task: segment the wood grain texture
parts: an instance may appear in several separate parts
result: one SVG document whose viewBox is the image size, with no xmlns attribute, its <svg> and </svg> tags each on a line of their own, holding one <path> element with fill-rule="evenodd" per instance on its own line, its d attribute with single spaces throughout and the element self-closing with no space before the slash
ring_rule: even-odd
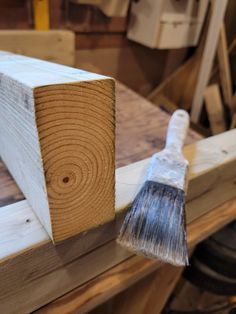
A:
<svg viewBox="0 0 236 314">
<path fill-rule="evenodd" d="M 204 93 L 204 97 L 209 121 L 212 134 L 218 134 L 223 132 L 226 131 L 226 126 L 225 121 L 223 104 L 222 104 L 220 92 L 218 84 L 214 84 L 207 87 Z"/>
<path fill-rule="evenodd" d="M 201 63 L 201 59 L 206 39 L 207 29 L 209 22 L 209 14 L 207 14 L 206 20 L 198 46 L 193 56 L 180 66 L 174 71 L 166 78 L 148 95 L 148 99 L 154 104 L 159 105 L 159 97 L 164 96 L 180 108 L 188 110 L 191 108 L 192 101 L 194 94 L 199 73 L 199 68 Z"/>
<path fill-rule="evenodd" d="M 220 77 L 221 84 L 224 97 L 224 101 L 226 105 L 227 104 L 231 111 L 232 112 L 235 108 L 232 107 L 232 95 L 233 97 L 232 83 L 230 70 L 229 59 L 227 43 L 225 28 L 224 22 L 221 27 L 217 51 L 218 60 Z"/>
<path fill-rule="evenodd" d="M 148 157 L 165 146 L 165 136 L 166 128 L 168 123 L 169 115 L 153 105 L 145 99 L 122 84 L 116 81 L 116 166 L 119 167 L 135 162 Z M 0 162 L 0 202 L 1 206 L 11 204 L 18 200 L 24 199 L 24 196 L 9 173 L 2 162 Z M 187 136 L 186 143 L 189 144 L 202 138 L 200 135 L 190 129 Z M 144 122 L 148 120 L 148 124 Z M 127 137 L 127 133 L 129 133 L 129 137 Z"/>
<path fill-rule="evenodd" d="M 153 103 L 159 105 L 159 97 L 163 95 L 163 96 L 168 98 L 168 99 L 179 107 L 187 110 L 191 108 L 192 99 L 193 97 L 199 72 L 199 68 L 201 61 L 201 57 L 204 45 L 205 39 L 205 31 L 195 54 L 182 65 L 179 67 L 170 75 L 148 95 L 148 99 Z"/>
<path fill-rule="evenodd" d="M 77 233 L 84 231 L 114 218 L 114 106 L 114 86 L 112 80 L 104 80 L 102 81 L 81 82 L 77 84 L 55 85 L 35 89 L 35 104 L 38 129 L 44 168 L 54 241 L 59 241 Z"/>
<path fill-rule="evenodd" d="M 165 144 L 166 130 L 169 118 L 168 114 L 159 108 L 154 106 L 147 100 L 139 96 L 133 91 L 129 89 L 122 84 L 118 83 L 116 87 L 117 92 L 116 115 L 116 166 L 119 167 L 124 166 L 149 157 L 156 152 L 161 150 Z M 199 134 L 190 129 L 186 141 L 187 145 L 203 138 Z"/>
<path fill-rule="evenodd" d="M 128 289 L 117 296 L 114 300 L 112 310 L 112 314 L 120 314 L 124 313 L 131 314 L 144 314 L 142 313 L 150 314 L 154 314 L 161 313 L 168 299 L 179 279 L 183 270 L 183 267 L 175 267 L 171 265 L 162 265 L 159 269 L 150 275 L 144 278 Z"/>
<path fill-rule="evenodd" d="M 2 293 L 11 293 L 5 304 L 14 310 L 18 304 L 18 314 L 20 308 L 24 312 L 34 309 L 41 305 L 70 290 L 79 285 L 81 277 L 74 278 L 74 274 L 78 274 L 79 261 L 78 256 L 83 252 L 87 252 L 91 250 L 114 237 L 114 231 L 116 228 L 113 221 L 112 225 L 108 224 L 102 229 L 94 229 L 85 236 L 77 237 L 56 247 L 52 245 L 49 239 L 45 242 L 31 246 L 31 249 L 27 249 L 20 253 L 5 260 L 3 269 L 5 278 L 9 278 L 9 285 L 0 286 Z M 84 286 L 80 292 L 81 298 L 75 300 L 77 293 L 77 289 L 72 297 L 72 311 L 77 301 L 82 303 L 81 310 L 85 307 L 89 308 L 113 294 L 123 290 L 127 284 L 133 283 L 143 276 L 149 273 L 158 267 L 155 262 L 152 267 L 144 268 L 142 260 L 135 271 L 135 267 L 130 269 L 125 266 L 124 271 L 125 277 L 116 269 L 114 275 L 116 279 L 113 286 L 113 280 L 109 281 L 109 272 L 104 274 L 104 278 L 108 279 L 104 285 L 100 286 L 100 275 L 98 278 L 98 286 L 93 280 Z M 143 154 L 149 155 L 148 149 L 153 150 L 160 148 L 164 143 L 163 139 L 167 122 L 167 114 L 161 114 L 157 107 L 153 112 L 150 103 L 140 101 L 140 113 L 148 113 L 153 125 L 152 132 L 143 121 L 138 124 L 138 127 L 144 126 L 144 136 L 139 129 L 132 127 L 133 110 L 121 110 L 126 120 L 125 127 L 133 130 L 131 139 L 135 139 L 135 132 L 140 135 L 141 143 L 145 143 L 150 137 L 154 142 L 156 135 L 154 131 L 157 126 L 162 128 L 161 133 L 158 132 L 158 141 L 153 145 L 148 142 L 147 146 L 143 146 L 136 148 L 137 143 L 131 143 L 137 150 L 137 155 L 133 156 L 132 151 L 127 148 L 125 155 L 128 161 L 133 158 L 137 160 L 139 153 L 142 154 L 142 147 L 148 147 Z M 204 238 L 212 231 L 221 226 L 235 217 L 235 202 L 232 211 L 227 210 L 228 207 L 222 209 L 226 215 L 217 214 L 216 210 L 212 211 L 213 215 L 206 219 L 207 223 L 203 223 L 205 216 L 202 216 L 202 224 L 198 226 L 195 231 L 195 240 Z M 195 184 L 202 188 L 198 191 L 203 198 L 203 202 L 198 203 L 192 213 L 198 212 L 207 201 L 207 192 L 214 193 L 214 182 L 217 182 L 216 171 L 210 177 L 209 186 L 204 180 L 196 182 L 198 179 L 194 176 Z M 202 158 L 200 163 L 196 161 L 196 166 L 203 171 L 205 167 L 211 167 L 228 153 L 235 150 L 233 145 L 231 149 L 224 142 L 223 150 L 225 149 L 223 155 L 214 151 L 211 153 L 209 158 Z M 18 245 L 23 235 L 33 238 L 33 234 L 26 232 L 30 226 L 30 222 L 26 223 L 27 215 L 15 214 L 23 219 L 17 223 L 18 229 L 17 233 L 11 233 Z M 120 102 L 121 106 L 127 105 L 130 109 L 135 106 L 140 99 L 135 93 L 131 92 L 125 93 L 125 87 L 123 87 L 123 95 L 119 95 L 128 102 Z M 97 274 L 114 265 L 109 262 L 116 263 L 114 251 L 110 254 L 105 244 L 104 248 L 108 254 L 97 270 Z M 123 130 L 124 141 L 120 140 L 120 149 L 124 147 L 126 142 L 129 147 L 129 142 L 125 141 L 125 130 Z M 155 124 L 155 120 L 154 116 L 163 116 L 160 124 Z M 90 262 L 97 257 L 90 258 L 85 263 L 90 268 Z M 203 151 L 208 154 L 210 145 L 208 143 Z M 221 196 L 222 187 L 218 187 L 216 194 Z M 195 155 L 196 149 L 189 155 L 192 161 Z M 137 120 L 143 118 L 138 114 L 134 116 Z M 214 194 L 215 203 L 215 207 L 219 201 Z M 36 265 L 29 269 L 28 264 Z M 226 166 L 225 170 L 230 171 L 230 167 Z M 16 277 L 15 269 L 20 274 Z M 189 238 L 191 241 L 191 231 L 189 231 Z M 60 307 L 66 304 L 62 301 Z M 236 189 L 232 183 L 232 190 Z M 44 288 L 48 287 L 50 293 Z M 13 227 L 7 230 L 15 230 Z M 200 197 L 196 197 L 195 202 Z M 73 278 L 69 275 L 73 273 Z M 90 293 L 90 288 L 94 290 Z M 64 307 L 68 309 L 68 304 Z M 118 263 L 122 260 L 117 259 Z M 14 281 L 15 286 L 11 285 Z M 128 277 L 127 281 L 123 279 Z M 216 214 L 217 219 L 214 220 Z M 123 254 L 121 258 L 125 258 Z M 193 137 L 196 136 L 193 132 Z M 226 193 L 228 189 L 226 186 Z M 211 194 L 210 201 L 213 194 Z M 71 294 L 67 296 L 70 298 Z"/>
<path fill-rule="evenodd" d="M 4 284 L 1 288 L 0 299 L 2 304 L 10 306 L 20 300 L 19 309 L 31 311 L 78 286 L 82 283 L 79 277 L 65 277 L 65 272 L 76 272 L 82 254 L 90 251 L 99 246 L 103 247 L 105 242 L 113 240 L 116 236 L 128 205 L 136 193 L 142 179 L 141 173 L 145 168 L 146 160 L 141 162 L 121 168 L 117 172 L 116 199 L 117 197 L 116 217 L 115 221 L 93 230 L 88 233 L 64 242 L 60 245 L 53 246 L 45 232 L 42 233 L 42 225 L 32 216 L 32 212 L 26 201 L 21 202 L 8 206 L 8 210 L 2 206 L 1 211 L 6 214 L 0 222 L 0 252 L 4 252 L 1 257 L 0 278 L 8 278 L 3 280 Z M 200 141 L 185 148 L 185 155 L 188 155 L 190 162 L 189 200 L 187 204 L 187 223 L 193 222 L 205 216 L 207 212 L 214 212 L 213 208 L 235 196 L 235 159 L 235 129 L 217 136 Z M 104 259 L 101 268 L 96 268 L 97 275 L 111 266 L 122 261 L 111 254 L 109 258 Z M 25 275 L 15 280 L 13 286 L 12 279 L 18 270 Z M 235 217 L 235 210 L 231 216 L 221 218 L 230 220 Z M 35 266 L 35 271 L 28 267 L 29 263 Z M 50 289 L 50 293 L 43 287 L 47 284 Z M 29 302 L 27 290 L 32 295 Z M 206 233 L 211 227 L 208 220 L 209 225 Z M 212 153 L 210 147 L 215 148 Z M 60 281 L 60 285 L 55 284 L 56 277 L 56 283 Z M 35 228 L 30 228 L 31 223 Z M 223 222 L 218 220 L 219 225 Z M 199 238 L 203 237 L 201 232 Z M 37 286 L 36 290 L 31 288 Z M 24 244 L 29 241 L 28 245 Z"/>
<path fill-rule="evenodd" d="M 206 39 L 204 50 L 202 55 L 201 60 L 197 82 L 192 102 L 191 115 L 191 119 L 194 123 L 198 123 L 200 116 L 203 103 L 204 92 L 208 82 L 210 75 L 214 58 L 216 52 L 217 44 L 220 32 L 220 29 L 223 21 L 226 8 L 227 4 L 227 0 L 221 0 L 223 1 L 215 0 L 211 0 L 211 14 L 209 26 Z"/>
<path fill-rule="evenodd" d="M 137 256 L 132 257 L 103 274 L 91 280 L 62 297 L 47 305 L 36 312 L 42 314 L 54 314 L 67 312 L 72 313 L 83 313 L 92 309 L 109 299 L 113 296 L 126 289 L 136 282 L 154 271 L 160 267 L 160 263 L 153 260 L 150 260 Z M 190 249 L 198 243 L 231 221 L 236 218 L 236 199 L 233 199 L 196 220 L 188 226 L 188 242 Z"/>
<path fill-rule="evenodd" d="M 194 210 L 188 210 L 188 203 L 187 206 L 187 214 L 190 220 L 194 216 L 199 214 L 204 207 L 203 213 L 208 208 L 212 208 L 235 196 L 234 180 L 235 172 L 231 170 L 234 169 L 236 161 L 236 152 L 234 140 L 236 130 L 232 130 L 197 142 L 184 148 L 184 153 L 185 157 L 189 162 L 189 186 L 187 196 L 187 200 L 193 209 Z M 150 159 L 146 159 L 132 164 L 128 166 L 117 169 L 116 174 L 117 193 L 123 196 L 121 198 L 116 198 L 116 210 L 121 209 L 130 204 L 141 187 L 149 164 Z M 226 183 L 228 186 L 224 193 L 215 192 L 220 190 Z M 205 200 L 201 206 L 197 205 L 202 196 Z"/>
<path fill-rule="evenodd" d="M 114 217 L 114 80 L 94 74 L 38 60 L 11 54 L 2 53 L 0 66 L 1 78 L 1 119 L 0 136 L 2 158 L 42 223 L 55 243 L 69 237 L 110 220 Z"/>
<path fill-rule="evenodd" d="M 26 274 L 26 273 L 19 271 L 19 264 L 17 265 L 7 260 L 0 270 L 1 281 L 0 286 L 2 290 L 2 294 L 0 298 L 0 309 L 2 313 L 12 313 L 21 314 L 30 313 L 34 310 L 58 297 L 103 272 L 123 261 L 128 258 L 131 254 L 118 246 L 114 241 L 102 246 L 78 259 L 76 259 L 67 264 L 52 271 L 45 269 L 46 273 L 38 272 L 40 269 L 37 259 L 33 263 L 29 258 L 27 266 L 32 271 Z M 8 273 L 9 266 L 14 270 L 18 269 L 17 273 Z M 22 286 L 19 286 L 19 282 L 22 282 Z M 36 280 L 32 278 L 36 276 Z M 27 280 L 29 284 L 25 284 Z M 17 284 L 17 288 L 15 285 L 15 281 Z M 15 287 L 12 290 L 11 286 Z"/>
<path fill-rule="evenodd" d="M 70 66 L 75 66 L 75 36 L 73 32 L 65 30 L 35 31 L 37 30 L 0 30 L 0 50 L 4 50 L 19 54 L 22 54 L 26 56 L 33 57 L 53 62 Z"/>
</svg>

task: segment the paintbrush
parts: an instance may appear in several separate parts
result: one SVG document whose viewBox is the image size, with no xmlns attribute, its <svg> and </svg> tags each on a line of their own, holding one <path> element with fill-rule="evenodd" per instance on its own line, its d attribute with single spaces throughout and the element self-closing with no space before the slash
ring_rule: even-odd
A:
<svg viewBox="0 0 236 314">
<path fill-rule="evenodd" d="M 120 244 L 139 255 L 143 255 L 150 258 L 156 258 L 162 261 L 177 265 L 188 265 L 187 238 L 185 216 L 185 195 L 187 187 L 187 180 L 188 162 L 184 157 L 182 153 L 182 149 L 189 125 L 189 116 L 187 112 L 183 110 L 176 110 L 170 119 L 167 132 L 165 148 L 160 152 L 153 155 L 147 173 L 145 182 L 135 198 L 133 203 L 125 218 L 117 240 Z"/>
</svg>

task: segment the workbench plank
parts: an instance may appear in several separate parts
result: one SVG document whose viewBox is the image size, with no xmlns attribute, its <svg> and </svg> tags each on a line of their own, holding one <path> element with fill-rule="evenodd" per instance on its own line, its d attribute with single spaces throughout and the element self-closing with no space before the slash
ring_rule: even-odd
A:
<svg viewBox="0 0 236 314">
<path fill-rule="evenodd" d="M 169 114 L 168 114 L 156 106 L 152 105 L 149 101 L 141 97 L 136 93 L 120 83 L 116 83 L 116 167 L 124 166 L 149 157 L 154 153 L 161 150 L 164 147 L 166 134 L 166 130 L 169 119 Z M 190 129 L 187 136 L 185 144 L 189 144 L 201 139 L 202 139 L 202 136 Z"/>
<path fill-rule="evenodd" d="M 14 307 L 17 301 L 19 305 L 17 314 L 19 314 L 19 308 L 24 309 L 24 298 L 16 299 L 14 289 L 20 296 L 22 288 L 25 292 L 23 295 L 27 306 L 29 306 L 29 295 L 32 299 L 30 306 L 31 310 L 39 306 L 38 300 L 33 298 L 34 294 L 34 289 L 32 285 L 27 285 L 28 279 L 32 282 L 42 277 L 43 286 L 46 285 L 47 280 L 52 280 L 52 291 L 56 288 L 58 292 L 47 297 L 47 292 L 40 288 L 40 284 L 38 281 L 38 292 L 46 294 L 46 299 L 40 295 L 40 303 L 41 305 L 75 287 L 83 282 L 82 277 L 78 277 L 72 282 L 70 277 L 61 277 L 72 267 L 76 273 L 80 264 L 78 258 L 80 255 L 90 251 L 102 244 L 106 250 L 107 245 L 103 243 L 113 240 L 121 222 L 122 216 L 118 215 L 116 220 L 97 229 L 93 229 L 84 236 L 75 237 L 55 247 L 48 238 L 41 237 L 42 241 L 38 244 L 32 245 L 30 250 L 26 250 L 22 247 L 22 254 L 13 258 L 5 258 L 4 266 L 0 267 L 0 269 L 5 271 L 5 276 L 0 278 L 8 278 L 10 286 L 0 285 L 4 289 L 5 293 L 12 293 L 12 299 L 8 298 L 8 303 Z M 165 130 L 168 122 L 169 116 L 158 108 L 153 106 L 147 101 L 121 84 L 117 83 L 117 132 L 116 143 L 117 153 L 116 160 L 117 166 L 125 165 L 138 160 L 149 157 L 153 152 L 162 148 L 164 144 Z M 25 199 L 16 185 L 3 165 L 0 168 L 0 190 L 5 190 L 4 194 L 0 193 L 0 200 L 3 205 L 11 204 L 17 200 Z M 19 237 L 23 239 L 25 235 L 34 240 L 34 235 L 26 231 L 33 231 L 29 225 L 34 223 L 34 219 L 27 222 L 27 215 L 18 214 L 18 233 L 16 234 L 10 230 L 11 238 L 17 245 L 21 245 L 25 240 L 20 244 Z M 113 266 L 120 261 L 111 254 L 107 256 L 106 263 L 99 266 L 100 272 L 104 271 Z M 188 137 L 188 142 L 192 142 L 201 138 L 197 133 L 190 131 Z M 56 285 L 53 279 L 55 269 L 58 269 L 57 275 L 57 280 L 60 280 L 60 284 Z M 151 123 L 151 129 L 144 123 L 145 119 Z M 3 252 L 2 257 L 10 254 L 10 250 Z M 127 138 L 127 135 L 130 129 L 132 129 L 131 135 Z M 68 285 L 70 281 L 70 288 L 65 289 L 64 285 Z M 131 127 L 137 122 L 138 128 Z M 88 264 L 92 256 L 88 256 L 87 260 Z M 15 269 L 19 270 L 16 277 Z M 44 277 L 45 271 L 49 276 Z M 71 261 L 76 261 L 74 262 L 70 268 Z M 95 250 L 99 255 L 99 249 Z M 138 105 L 138 112 L 135 111 Z M 2 232 L 7 230 L 2 228 Z M 121 255 L 123 259 L 126 257 Z M 28 267 L 29 263 L 32 267 Z M 8 186 L 6 189 L 6 182 Z M 8 208 L 11 210 L 12 206 Z"/>
<path fill-rule="evenodd" d="M 168 299 L 179 279 L 183 271 L 184 267 L 175 267 L 175 266 L 166 264 L 161 266 L 158 270 L 146 277 L 141 280 L 134 285 L 129 288 L 118 295 L 117 296 L 112 304 L 112 314 L 124 314 L 122 313 L 131 314 L 144 314 L 154 314 L 161 313 Z"/>
<path fill-rule="evenodd" d="M 232 130 L 222 134 L 206 139 L 199 141 L 184 148 L 184 152 L 186 159 L 190 161 L 189 180 L 189 188 L 187 200 L 187 223 L 192 221 L 208 211 L 235 196 L 235 184 L 234 180 L 235 174 L 233 170 L 236 163 L 236 149 L 234 141 L 236 130 Z M 149 159 L 146 159 L 117 169 L 116 174 L 116 213 L 123 212 L 132 201 L 142 185 L 145 172 L 149 163 Z M 23 217 L 27 217 L 27 210 L 30 216 L 28 219 L 33 221 L 37 218 L 31 218 L 31 209 L 25 201 L 22 201 L 9 206 L 12 215 Z M 8 257 L 8 254 L 3 255 L 5 250 L 5 241 L 2 235 L 2 243 L 0 239 L 2 258 Z M 31 233 L 31 238 L 36 240 L 32 244 L 37 245 L 46 239 L 50 242 L 47 238 L 34 237 Z M 1 220 L 2 228 L 0 231 L 4 235 L 7 223 Z M 84 254 L 86 250 L 78 250 L 77 254 Z M 7 209 L 4 209 L 6 213 L 4 217 L 8 220 L 7 213 Z M 10 254 L 16 254 L 17 250 L 13 250 Z M 25 232 L 23 223 L 21 232 Z M 31 224 L 27 222 L 27 218 L 24 218 L 28 226 Z M 24 248 L 19 247 L 18 251 Z M 224 194 L 220 192 L 224 189 Z"/>
<path fill-rule="evenodd" d="M 41 224 L 31 217 L 27 218 L 27 210 L 30 216 L 31 210 L 26 201 L 22 201 L 8 206 L 9 210 L 4 211 L 4 207 L 0 208 L 5 212 L 4 220 L 0 221 L 0 251 L 6 252 L 2 259 L 0 270 L 0 278 L 4 284 L 0 290 L 0 306 L 4 307 L 11 304 L 10 299 L 16 301 L 16 297 L 23 302 L 19 304 L 18 311 L 31 311 L 90 279 L 89 274 L 85 272 L 81 278 L 80 273 L 72 278 L 69 274 L 77 271 L 83 261 L 83 256 L 90 255 L 91 259 L 96 259 L 96 251 L 99 259 L 100 254 L 108 244 L 103 243 L 115 239 L 128 204 L 134 196 L 128 189 L 137 189 L 140 184 L 140 176 L 135 176 L 135 172 L 142 173 L 148 161 L 144 160 L 117 170 L 117 179 L 116 190 L 117 202 L 123 205 L 116 208 L 116 220 L 79 237 L 73 239 L 60 245 L 54 246 L 45 233 L 37 234 Z M 187 204 L 187 224 L 209 211 L 214 212 L 213 208 L 235 196 L 235 172 L 231 169 L 236 169 L 236 152 L 235 141 L 236 129 L 198 142 L 183 148 L 190 161 L 190 188 L 189 192 L 192 198 L 192 202 L 198 206 L 192 205 L 190 200 Z M 97 275 L 120 262 L 122 260 L 107 252 L 103 262 L 96 270 Z M 29 237 L 31 242 L 29 247 L 19 247 L 21 240 L 25 243 Z M 50 288 L 50 293 L 45 289 L 39 288 L 45 286 L 46 282 Z M 233 186 L 223 192 L 225 183 Z M 38 224 L 39 228 L 30 228 L 30 224 Z M 24 215 L 18 210 L 22 210 L 22 202 L 24 202 Z M 209 147 L 214 147 L 213 156 Z M 9 246 L 15 250 L 9 253 Z M 30 301 L 26 292 L 30 292 Z M 13 246 L 14 243 L 18 246 L 16 250 Z M 17 271 L 17 280 L 14 279 Z M 224 182 L 218 183 L 220 179 Z M 15 232 L 17 223 L 17 234 Z M 96 249 L 99 245 L 103 245 Z"/>
<path fill-rule="evenodd" d="M 121 263 L 113 268 L 72 291 L 50 303 L 36 312 L 38 314 L 43 314 L 72 313 L 85 313 L 102 303 L 108 300 L 115 295 L 124 290 L 160 267 L 160 263 L 156 261 L 137 256 L 133 256 L 126 261 Z M 198 243 L 205 239 L 210 235 L 231 221 L 236 218 L 236 198 L 235 198 L 220 206 L 190 224 L 187 229 L 188 235 L 188 244 L 191 249 L 193 247 Z"/>
</svg>

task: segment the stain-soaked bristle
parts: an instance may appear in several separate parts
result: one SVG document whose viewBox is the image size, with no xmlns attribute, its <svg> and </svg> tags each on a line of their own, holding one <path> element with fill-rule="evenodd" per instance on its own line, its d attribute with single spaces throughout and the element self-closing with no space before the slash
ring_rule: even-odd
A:
<svg viewBox="0 0 236 314">
<path fill-rule="evenodd" d="M 144 185 L 136 197 L 132 206 L 126 216 L 118 237 L 118 242 L 125 247 L 139 255 L 143 255 L 150 258 L 156 258 L 162 261 L 170 263 L 174 265 L 188 265 L 187 241 L 185 219 L 185 195 L 183 190 L 152 181 L 146 181 Z"/>
</svg>

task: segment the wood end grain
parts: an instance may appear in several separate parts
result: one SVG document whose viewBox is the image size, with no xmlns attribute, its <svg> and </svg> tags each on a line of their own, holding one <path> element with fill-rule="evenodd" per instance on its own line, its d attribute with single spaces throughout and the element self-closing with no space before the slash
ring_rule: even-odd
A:
<svg viewBox="0 0 236 314">
<path fill-rule="evenodd" d="M 114 81 L 110 79 L 87 81 L 65 84 L 61 84 L 39 87 L 34 89 L 36 120 L 38 130 L 49 204 L 53 238 L 55 243 L 108 221 L 114 218 L 115 200 L 114 184 L 115 180 L 114 137 L 115 114 L 114 109 Z"/>
</svg>

